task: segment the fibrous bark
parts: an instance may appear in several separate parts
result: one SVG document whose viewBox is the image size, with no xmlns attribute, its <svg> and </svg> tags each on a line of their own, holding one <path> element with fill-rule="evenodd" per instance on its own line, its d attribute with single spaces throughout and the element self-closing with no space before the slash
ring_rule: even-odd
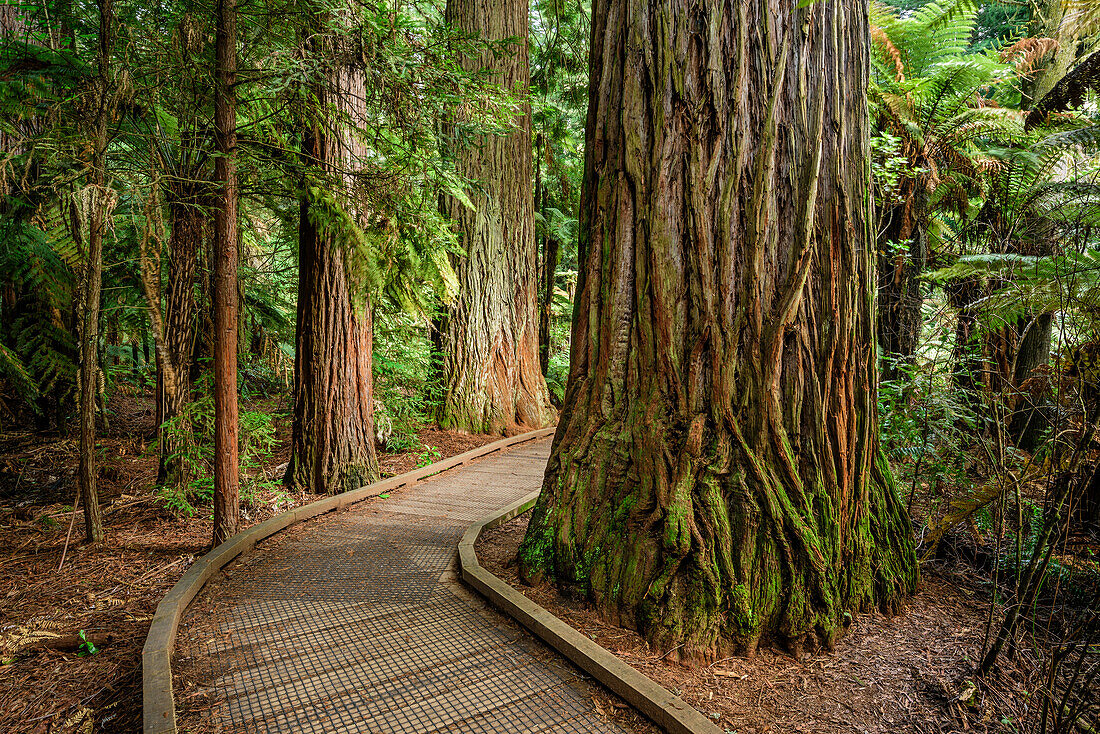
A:
<svg viewBox="0 0 1100 734">
<path fill-rule="evenodd" d="M 217 546 L 237 533 L 239 514 L 239 468 L 238 441 L 239 421 L 237 387 L 238 297 L 238 186 L 236 168 L 237 122 L 236 118 L 237 18 L 236 0 L 218 0 L 215 60 L 215 139 L 218 155 L 215 162 L 214 179 L 220 198 L 214 217 L 214 286 L 213 291 L 215 444 L 213 514 L 213 545 Z"/>
<path fill-rule="evenodd" d="M 578 291 L 567 393 L 543 488 L 520 552 L 521 571 L 531 581 L 546 577 L 591 599 L 606 618 L 636 628 L 674 658 L 704 658 L 751 649 L 768 637 L 795 648 L 833 641 L 848 612 L 871 607 L 893 609 L 916 584 L 917 572 L 908 516 L 898 499 L 877 437 L 873 246 L 869 192 L 867 83 L 869 65 L 868 2 L 823 1 L 798 9 L 798 0 L 645 3 L 634 0 L 596 0 L 594 7 Z"/>
<path fill-rule="evenodd" d="M 292 456 L 285 481 L 289 487 L 320 493 L 338 494 L 377 480 L 378 466 L 373 434 L 372 315 L 370 298 L 355 270 L 353 245 L 334 228 L 331 214 L 317 197 L 324 195 L 308 186 L 301 204 L 299 239 L 299 275 L 295 372 L 295 407 Z M 365 214 L 355 200 L 355 174 L 361 167 L 365 151 L 351 130 L 327 129 L 313 123 L 305 135 L 304 146 L 308 162 L 317 168 L 314 180 L 330 181 L 346 212 L 361 217 Z M 338 39 L 315 42 L 328 50 L 334 60 L 324 82 L 317 85 L 315 94 L 324 104 L 340 110 L 339 118 L 353 121 L 365 119 L 365 78 L 352 50 Z"/>
<path fill-rule="evenodd" d="M 185 411 L 191 397 L 191 382 L 190 375 L 194 342 L 195 304 L 195 287 L 198 256 L 206 231 L 206 215 L 193 195 L 174 195 L 182 192 L 175 192 L 169 203 L 170 228 L 168 277 L 163 321 L 159 316 L 158 284 L 147 278 L 147 298 L 154 313 L 154 331 L 157 343 L 157 424 L 159 428 L 160 454 L 158 481 L 182 489 L 191 479 L 181 455 L 191 427 L 185 424 Z"/>
<path fill-rule="evenodd" d="M 476 183 L 471 195 L 474 211 L 453 197 L 443 197 L 442 209 L 457 229 L 465 255 L 456 265 L 460 294 L 447 311 L 442 341 L 444 389 L 439 414 L 440 425 L 476 432 L 503 433 L 520 426 L 541 427 L 553 421 L 553 411 L 538 358 L 537 269 L 533 211 L 531 121 L 529 106 L 524 104 L 513 134 L 487 137 L 459 148 L 455 163 L 460 174 Z M 489 40 L 520 39 L 507 54 L 495 57 L 489 52 L 462 61 L 469 70 L 491 69 L 498 84 L 518 94 L 526 94 L 529 78 L 527 1 L 448 0 L 446 16 L 455 29 Z"/>
</svg>

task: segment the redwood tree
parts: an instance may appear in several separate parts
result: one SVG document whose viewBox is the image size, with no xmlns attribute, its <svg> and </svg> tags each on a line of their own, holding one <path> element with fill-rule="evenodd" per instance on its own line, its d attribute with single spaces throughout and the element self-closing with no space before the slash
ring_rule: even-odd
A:
<svg viewBox="0 0 1100 734">
<path fill-rule="evenodd" d="M 538 273 L 535 241 L 530 108 L 525 103 L 511 134 L 487 136 L 473 144 L 460 146 L 455 157 L 459 173 L 474 182 L 473 210 L 454 197 L 444 197 L 442 208 L 459 233 L 466 255 L 456 264 L 460 295 L 448 309 L 442 328 L 443 396 L 439 419 L 442 426 L 477 432 L 503 433 L 520 426 L 541 427 L 553 421 L 553 412 L 538 356 Z M 518 39 L 505 54 L 484 53 L 462 60 L 468 70 L 490 69 L 503 88 L 525 96 L 529 81 L 528 38 L 528 2 L 524 0 L 447 0 L 446 18 L 454 29 L 491 41 Z"/>
<path fill-rule="evenodd" d="M 520 551 L 521 571 L 530 580 L 548 577 L 566 589 L 589 596 L 606 619 L 639 629 L 653 643 L 681 658 L 700 659 L 752 649 L 768 637 L 795 650 L 832 642 L 850 610 L 896 607 L 918 580 L 910 526 L 878 442 L 867 92 L 869 57 L 868 0 L 822 0 L 800 9 L 798 1 L 594 1 L 579 283 L 567 393 L 542 492 Z"/>
<path fill-rule="evenodd" d="M 213 514 L 214 518 L 213 544 L 217 545 L 237 533 L 239 511 L 238 400 L 237 392 L 238 290 L 238 187 L 236 167 L 237 118 L 236 114 L 237 20 L 236 0 L 218 0 L 215 58 L 215 138 L 218 156 L 215 162 L 214 178 L 221 199 L 215 211 L 214 226 L 214 286 L 213 290 L 215 442 Z"/>
<path fill-rule="evenodd" d="M 366 118 L 365 77 L 353 43 L 339 34 L 312 34 L 310 54 L 326 60 L 329 69 L 314 87 L 313 95 L 328 124 L 321 124 L 320 115 L 307 126 L 303 142 L 304 157 L 310 169 L 301 202 L 299 232 L 299 273 L 295 375 L 295 405 L 291 461 L 284 481 L 289 487 L 336 495 L 378 479 L 378 466 L 373 434 L 372 326 L 371 302 L 356 264 L 356 243 L 348 231 L 364 213 L 356 202 L 357 174 L 366 151 L 350 127 Z"/>
</svg>

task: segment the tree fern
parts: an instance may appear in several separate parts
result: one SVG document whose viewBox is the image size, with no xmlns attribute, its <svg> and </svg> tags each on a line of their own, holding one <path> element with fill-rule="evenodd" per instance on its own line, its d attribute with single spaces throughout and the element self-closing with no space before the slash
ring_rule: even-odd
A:
<svg viewBox="0 0 1100 734">
<path fill-rule="evenodd" d="M 971 305 L 988 328 L 998 328 L 1038 313 L 1047 313 L 1077 309 L 1100 315 L 1100 250 L 1089 249 L 1082 252 L 1068 252 L 1062 255 L 1041 257 L 999 253 L 970 255 L 962 257 L 952 265 L 929 274 L 927 279 L 943 284 L 955 280 L 972 279 L 985 281 L 993 285 L 992 291 Z"/>
</svg>

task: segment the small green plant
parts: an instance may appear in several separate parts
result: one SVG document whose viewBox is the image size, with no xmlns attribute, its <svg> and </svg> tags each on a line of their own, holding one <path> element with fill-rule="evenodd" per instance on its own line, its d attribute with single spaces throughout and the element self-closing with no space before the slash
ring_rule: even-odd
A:
<svg viewBox="0 0 1100 734">
<path fill-rule="evenodd" d="M 422 468 L 429 465 L 442 458 L 441 453 L 438 448 L 430 445 L 425 445 L 418 457 L 417 466 Z"/>
<path fill-rule="evenodd" d="M 569 367 L 569 354 L 555 353 L 549 359 L 546 379 L 548 388 L 556 403 L 560 405 L 564 401 L 564 397 Z"/>
<path fill-rule="evenodd" d="M 293 507 L 294 502 L 289 493 L 283 489 L 280 488 L 273 491 L 272 508 L 274 514 L 278 514 Z"/>
<path fill-rule="evenodd" d="M 88 639 L 84 630 L 80 630 L 78 636 L 80 643 L 78 650 L 77 655 L 81 657 L 88 655 L 93 655 L 99 652 L 98 648 L 94 645 L 92 641 Z"/>
<path fill-rule="evenodd" d="M 899 470 L 901 488 L 907 495 L 907 506 L 911 509 L 917 487 L 927 487 L 930 504 L 926 509 L 930 517 L 936 514 L 936 506 L 943 498 L 943 485 L 963 482 L 967 463 L 959 459 L 967 454 L 967 449 L 979 436 L 977 415 L 964 393 L 950 385 L 951 375 L 935 369 L 934 363 L 920 366 L 900 365 L 897 380 L 882 380 L 879 393 L 879 411 L 883 445 Z"/>
<path fill-rule="evenodd" d="M 423 424 L 434 412 L 436 395 L 429 378 L 432 373 L 432 355 L 426 318 L 401 311 L 386 312 L 382 311 L 377 314 L 373 355 L 376 440 L 390 452 L 401 453 L 419 450 L 421 446 L 418 434 Z"/>
<path fill-rule="evenodd" d="M 241 500 L 249 505 L 253 503 L 257 492 L 261 490 L 277 492 L 280 485 L 276 482 L 268 479 L 263 469 L 272 452 L 276 441 L 274 421 L 269 415 L 259 412 L 243 412 L 240 417 L 240 448 Z"/>
</svg>

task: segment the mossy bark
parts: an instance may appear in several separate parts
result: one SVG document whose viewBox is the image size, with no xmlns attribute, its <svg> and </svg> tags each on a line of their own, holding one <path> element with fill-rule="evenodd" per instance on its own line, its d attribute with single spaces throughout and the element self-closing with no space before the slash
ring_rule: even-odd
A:
<svg viewBox="0 0 1100 734">
<path fill-rule="evenodd" d="M 488 136 L 470 143 L 455 141 L 458 173 L 476 183 L 471 195 L 473 211 L 453 197 L 443 196 L 441 208 L 458 232 L 465 255 L 456 264 L 460 296 L 448 307 L 441 339 L 443 392 L 438 418 L 440 426 L 473 432 L 508 433 L 521 427 L 538 428 L 552 423 L 554 416 L 538 356 L 538 276 L 532 181 L 531 114 L 526 103 L 515 121 L 516 130 L 508 135 Z M 446 20 L 456 29 L 488 41 L 519 40 L 504 54 L 485 53 L 461 60 L 470 71 L 491 70 L 495 82 L 518 95 L 526 95 L 529 82 L 528 37 L 528 5 L 526 1 L 448 0 Z"/>
<path fill-rule="evenodd" d="M 530 580 L 545 578 L 591 599 L 606 618 L 637 629 L 676 658 L 701 659 L 750 650 L 769 637 L 795 649 L 832 643 L 851 610 L 897 607 L 918 581 L 911 529 L 879 444 L 875 409 L 877 385 L 866 90 L 869 66 L 867 3 L 829 0 L 798 9 L 798 0 L 648 4 L 634 0 L 597 0 L 594 5 L 578 299 L 574 314 L 571 368 L 565 402 L 542 491 L 520 552 L 521 572 Z"/>
<path fill-rule="evenodd" d="M 346 212 L 361 218 L 364 213 L 359 202 L 356 178 L 367 153 L 354 131 L 316 120 L 305 132 L 303 148 L 307 162 L 314 167 L 304 188 L 299 221 L 299 263 L 295 371 L 295 408 L 292 435 L 292 456 L 283 482 L 290 488 L 335 495 L 378 480 L 379 474 L 374 436 L 372 354 L 372 306 L 353 243 L 342 237 L 323 203 L 313 197 L 333 195 Z M 365 79 L 356 47 L 337 37 L 313 34 L 308 52 L 328 61 L 327 77 L 313 89 L 322 109 L 336 109 L 335 118 L 349 125 L 366 120 Z"/>
</svg>

